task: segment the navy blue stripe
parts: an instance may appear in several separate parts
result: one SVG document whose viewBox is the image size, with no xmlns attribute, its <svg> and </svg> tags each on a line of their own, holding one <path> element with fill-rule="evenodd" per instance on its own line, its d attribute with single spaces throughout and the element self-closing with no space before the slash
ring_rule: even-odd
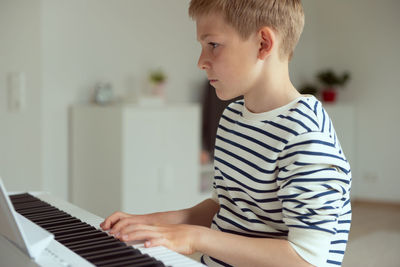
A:
<svg viewBox="0 0 400 267">
<path fill-rule="evenodd" d="M 218 218 L 235 227 L 244 231 L 245 231 L 245 233 L 223 228 L 217 225 L 215 221 L 213 219 L 213 222 L 221 231 L 236 234 L 243 235 L 241 236 L 256 237 L 260 238 L 267 237 L 274 237 L 287 236 L 287 234 L 286 233 L 278 232 L 265 232 L 253 230 L 247 228 L 219 214 L 216 214 Z"/>
<path fill-rule="evenodd" d="M 290 111 L 295 112 L 296 112 L 310 120 L 312 123 L 318 127 L 319 127 L 318 123 L 312 118 L 308 115 L 296 108 L 294 109 L 290 109 Z"/>
<path fill-rule="evenodd" d="M 223 266 L 228 267 L 232 267 L 234 266 L 225 263 L 215 258 L 209 256 L 210 259 L 215 262 Z"/>
<path fill-rule="evenodd" d="M 220 124 L 218 128 L 219 128 L 227 132 L 240 137 L 257 144 L 265 148 L 274 152 L 280 153 L 282 151 L 278 149 L 277 149 L 262 142 L 254 138 L 247 135 L 245 135 L 236 131 L 229 129 Z"/>
<path fill-rule="evenodd" d="M 317 107 L 319 102 L 317 101 L 316 100 L 314 107 L 314 112 L 317 116 Z"/>
<path fill-rule="evenodd" d="M 337 191 L 337 189 L 327 184 L 322 185 L 326 188 L 326 189 L 331 190 Z M 342 185 L 339 185 L 341 189 L 342 194 L 344 195 L 346 192 L 346 191 Z"/>
<path fill-rule="evenodd" d="M 309 144 L 319 144 L 324 145 L 335 148 L 335 145 L 329 142 L 327 142 L 319 140 L 308 140 L 306 141 L 301 142 L 286 146 L 283 150 L 284 151 L 296 146 L 299 146 Z"/>
<path fill-rule="evenodd" d="M 327 260 L 327 263 L 341 266 L 343 264 L 340 262 L 331 260 Z"/>
<path fill-rule="evenodd" d="M 283 119 L 286 119 L 294 122 L 298 124 L 308 131 L 309 132 L 313 131 L 302 122 L 299 120 L 293 118 L 289 116 L 278 115 L 280 116 L 277 116 Z"/>
<path fill-rule="evenodd" d="M 322 108 L 321 107 L 323 119 L 322 123 L 322 127 L 321 132 L 324 132 L 326 120 L 326 111 Z"/>
<path fill-rule="evenodd" d="M 348 234 L 349 232 L 349 230 L 337 230 L 337 233 L 343 233 Z"/>
<path fill-rule="evenodd" d="M 235 166 L 220 158 L 216 156 L 214 156 L 214 160 L 220 163 L 241 174 L 251 180 L 257 183 L 263 184 L 267 184 L 276 183 L 276 179 L 268 181 L 269 180 L 264 180 L 258 179 L 254 177 L 246 172 Z"/>
<path fill-rule="evenodd" d="M 334 240 L 336 241 L 331 241 L 331 244 L 347 244 L 347 240 Z"/>
<path fill-rule="evenodd" d="M 298 189 L 305 192 L 311 192 L 313 191 L 309 189 L 301 186 L 294 186 L 294 188 Z"/>
<path fill-rule="evenodd" d="M 257 193 L 268 193 L 269 190 L 261 190 L 253 188 L 235 179 L 227 174 L 223 172 L 219 169 L 217 168 L 220 173 L 222 174 L 224 179 L 227 179 L 234 182 L 239 185 L 249 190 L 250 191 Z"/>
<path fill-rule="evenodd" d="M 220 207 L 232 214 L 240 218 L 245 221 L 252 223 L 256 223 L 265 225 L 265 222 L 261 221 L 257 219 L 250 219 L 245 216 L 242 215 L 237 213 L 225 205 L 224 204 L 220 204 Z M 281 220 L 275 220 L 268 217 L 262 216 L 260 216 L 263 217 L 263 221 L 264 220 L 276 223 L 281 223 L 279 224 L 285 223 Z"/>
<path fill-rule="evenodd" d="M 231 156 L 231 157 L 235 158 L 240 161 L 252 167 L 260 172 L 267 174 L 271 174 L 275 173 L 278 168 L 276 166 L 274 170 L 268 170 L 264 169 L 253 163 L 241 157 L 236 154 L 229 151 L 219 146 L 215 146 L 215 150 L 218 150 L 226 154 Z"/>
<path fill-rule="evenodd" d="M 242 145 L 217 135 L 216 138 L 216 139 L 220 139 L 222 141 L 231 145 L 239 148 L 249 153 L 254 155 L 255 156 L 260 158 L 265 161 L 269 163 L 274 163 L 277 161 L 268 158 Z"/>
<path fill-rule="evenodd" d="M 297 104 L 302 104 L 308 108 L 309 110 L 313 111 L 312 108 L 307 104 L 309 103 L 307 103 L 302 100 L 301 100 L 297 102 L 299 103 Z M 316 103 L 318 103 L 317 101 Z"/>
<path fill-rule="evenodd" d="M 238 115 L 242 116 L 242 112 L 239 111 L 232 108 L 228 106 L 226 109 L 229 110 L 234 113 L 238 114 Z"/>
<path fill-rule="evenodd" d="M 307 166 L 314 165 L 312 163 L 308 163 L 300 162 L 297 161 L 293 163 L 293 165 L 300 166 Z"/>
<path fill-rule="evenodd" d="M 350 199 L 347 199 L 344 203 L 342 207 L 344 207 L 348 205 L 349 203 L 350 205 Z M 351 212 L 351 211 L 350 210 L 350 212 Z"/>
<path fill-rule="evenodd" d="M 352 212 L 352 210 L 350 210 L 345 213 L 341 215 L 344 215 L 351 214 Z"/>
<path fill-rule="evenodd" d="M 239 100 L 234 102 L 234 104 L 239 105 L 245 106 L 244 105 L 244 100 L 242 99 Z"/>
<path fill-rule="evenodd" d="M 330 190 L 330 191 L 320 193 L 306 199 L 308 200 L 321 197 L 324 196 L 332 194 L 335 194 L 339 192 L 337 191 Z"/>
<path fill-rule="evenodd" d="M 340 220 L 339 219 L 338 224 L 350 224 L 351 222 L 351 220 Z"/>
<path fill-rule="evenodd" d="M 201 263 L 205 265 L 206 265 L 206 264 L 204 260 L 204 256 L 205 255 L 201 256 Z"/>
<path fill-rule="evenodd" d="M 260 129 L 260 128 L 245 124 L 238 121 L 237 124 L 238 125 L 251 130 L 258 132 L 271 138 L 281 142 L 285 144 L 289 143 L 288 142 L 287 140 L 279 137 L 266 131 Z"/>
<path fill-rule="evenodd" d="M 265 121 L 261 121 L 263 122 L 271 125 L 275 127 L 285 131 L 294 135 L 295 136 L 299 135 L 300 134 L 295 131 L 285 126 L 272 121 L 267 120 L 263 120 Z"/>
<path fill-rule="evenodd" d="M 336 220 L 324 220 L 312 222 L 307 220 L 313 219 L 308 216 L 301 216 L 301 219 L 300 217 L 296 217 L 298 220 L 305 224 L 312 226 L 319 225 L 323 224 L 336 222 Z M 338 217 L 338 215 L 334 215 L 334 217 Z M 336 231 L 333 231 L 333 233 L 336 233 Z"/>
<path fill-rule="evenodd" d="M 286 155 L 282 157 L 279 157 L 278 160 L 282 160 L 293 156 L 299 154 L 309 155 L 325 157 L 329 157 L 339 159 L 343 161 L 346 161 L 343 158 L 338 156 L 326 153 L 319 152 L 307 151 L 294 151 L 296 152 L 289 153 Z"/>
<path fill-rule="evenodd" d="M 272 237 L 276 237 L 273 235 L 261 235 L 263 236 L 253 234 L 245 233 L 232 230 L 228 229 L 226 229 L 220 226 L 213 220 L 212 223 L 217 227 L 219 231 L 232 234 L 248 237 L 255 238 L 261 238 Z M 278 236 L 287 236 L 287 234 L 282 234 Z"/>
<path fill-rule="evenodd" d="M 297 215 L 302 216 L 312 216 L 317 214 L 314 211 L 307 209 L 311 212 L 309 213 L 300 213 L 293 210 L 287 208 L 283 208 L 284 211 L 290 212 Z"/>
<path fill-rule="evenodd" d="M 279 199 L 289 199 L 298 197 L 300 194 L 301 193 L 296 193 L 298 194 L 284 195 L 279 195 Z"/>
<path fill-rule="evenodd" d="M 264 209 L 259 206 L 258 206 L 256 202 L 252 202 L 248 200 L 240 198 L 233 198 L 231 199 L 222 194 L 218 194 L 219 199 L 220 198 L 223 198 L 227 200 L 233 204 L 237 206 L 237 202 L 243 202 L 247 203 L 247 204 L 258 208 L 263 211 L 267 213 L 281 213 L 282 211 L 283 210 L 279 208 L 277 209 Z M 250 210 L 248 209 L 242 209 L 245 211 Z"/>
<path fill-rule="evenodd" d="M 232 191 L 241 192 L 247 195 L 249 194 L 246 191 L 239 187 L 226 187 L 221 185 L 217 185 L 216 188 L 224 190 L 230 192 Z M 264 190 L 263 194 L 264 193 L 275 193 L 280 190 L 279 189 L 278 187 L 270 190 Z M 218 180 L 222 180 L 224 179 L 220 179 Z"/>
</svg>

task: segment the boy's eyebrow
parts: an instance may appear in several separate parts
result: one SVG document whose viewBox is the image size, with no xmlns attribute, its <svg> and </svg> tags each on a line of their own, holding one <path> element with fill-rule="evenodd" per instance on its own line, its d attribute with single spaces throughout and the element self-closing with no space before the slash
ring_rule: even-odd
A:
<svg viewBox="0 0 400 267">
<path fill-rule="evenodd" d="M 197 40 L 202 41 L 205 39 L 210 36 L 214 35 L 216 34 L 211 34 L 207 33 L 202 35 L 201 35 L 199 39 Z"/>
</svg>

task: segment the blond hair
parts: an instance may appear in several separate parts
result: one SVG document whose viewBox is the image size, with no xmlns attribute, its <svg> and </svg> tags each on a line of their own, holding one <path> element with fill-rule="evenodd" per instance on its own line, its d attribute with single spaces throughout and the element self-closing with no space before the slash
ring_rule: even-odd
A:
<svg viewBox="0 0 400 267">
<path fill-rule="evenodd" d="M 223 15 L 226 22 L 234 28 L 244 40 L 248 39 L 250 35 L 256 32 L 265 26 L 273 28 L 280 35 L 281 45 L 279 50 L 281 58 L 287 57 L 290 61 L 292 57 L 294 49 L 298 42 L 304 26 L 304 15 L 301 0 L 191 0 L 189 8 L 189 16 L 195 20 L 200 16 L 207 15 L 213 13 L 219 13 Z"/>
</svg>

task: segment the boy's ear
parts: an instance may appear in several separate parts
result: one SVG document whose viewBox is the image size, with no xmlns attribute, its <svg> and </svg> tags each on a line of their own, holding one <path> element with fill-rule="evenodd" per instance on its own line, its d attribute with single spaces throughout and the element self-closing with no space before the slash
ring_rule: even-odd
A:
<svg viewBox="0 0 400 267">
<path fill-rule="evenodd" d="M 275 44 L 275 39 L 276 37 L 274 31 L 269 27 L 264 27 L 259 30 L 258 35 L 259 43 L 259 47 L 258 58 L 262 60 L 264 60 L 270 55 Z"/>
</svg>

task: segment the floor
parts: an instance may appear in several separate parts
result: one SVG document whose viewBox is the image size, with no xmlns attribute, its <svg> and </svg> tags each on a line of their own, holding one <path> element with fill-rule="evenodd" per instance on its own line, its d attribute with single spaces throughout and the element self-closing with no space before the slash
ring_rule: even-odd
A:
<svg viewBox="0 0 400 267">
<path fill-rule="evenodd" d="M 363 201 L 354 201 L 352 205 L 353 212 L 351 229 L 347 248 L 342 267 L 400 267 L 400 204 L 388 204 Z M 198 260 L 200 255 L 196 253 L 190 256 L 194 259 Z"/>
<path fill-rule="evenodd" d="M 364 267 L 400 267 L 400 204 L 388 204 L 368 202 L 356 202 L 352 203 L 353 214 L 352 223 L 352 227 L 350 232 L 349 241 L 343 263 L 343 267 L 363 266 Z"/>
</svg>

